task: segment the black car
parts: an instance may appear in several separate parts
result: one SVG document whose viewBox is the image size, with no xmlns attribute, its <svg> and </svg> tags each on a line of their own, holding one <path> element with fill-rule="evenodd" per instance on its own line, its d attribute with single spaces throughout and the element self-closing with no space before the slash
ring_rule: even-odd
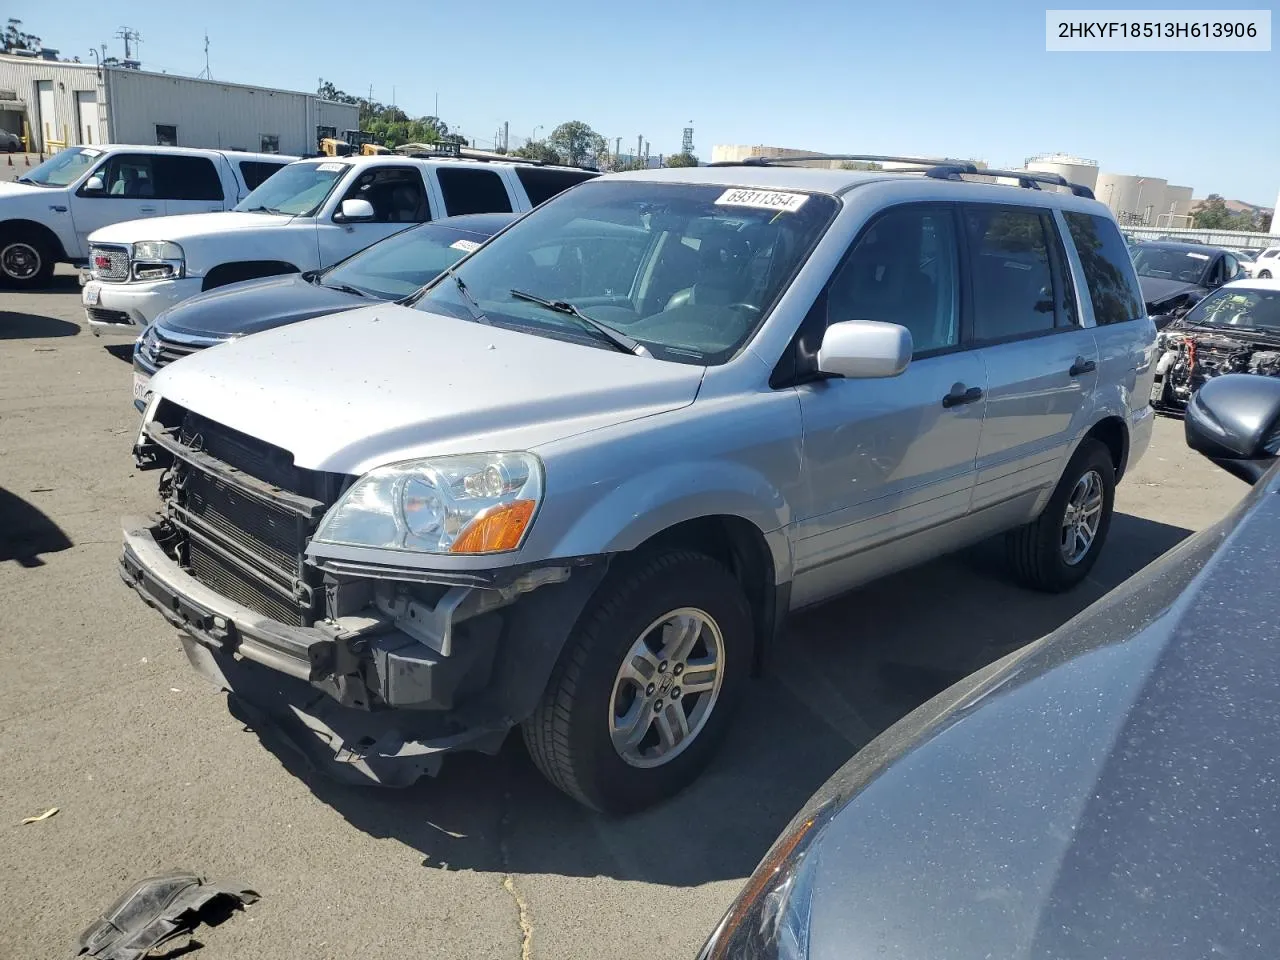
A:
<svg viewBox="0 0 1280 960">
<path fill-rule="evenodd" d="M 1211 380 L 1192 400 L 1186 421 L 1187 443 L 1256 487 L 1226 518 L 1179 545 L 1054 633 L 992 664 L 915 710 L 861 750 L 819 790 L 771 848 L 702 950 L 701 959 L 1000 960 L 1204 958 L 1271 960 L 1280 953 L 1280 656 L 1280 605 L 1273 587 L 1280 575 L 1280 469 L 1271 469 L 1280 437 L 1280 380 L 1237 374 Z"/>
<path fill-rule="evenodd" d="M 143 412 L 148 381 L 160 367 L 190 353 L 240 336 L 362 306 L 407 297 L 515 219 L 512 213 L 485 213 L 453 217 L 425 223 L 389 237 L 323 270 L 245 281 L 199 294 L 163 312 L 138 338 L 133 352 L 135 408 Z"/>
<path fill-rule="evenodd" d="M 1148 311 L 1159 329 L 1181 316 L 1212 290 L 1247 275 L 1236 257 L 1227 250 L 1198 243 L 1155 241 L 1132 245 L 1130 252 Z"/>
<path fill-rule="evenodd" d="M 1183 410 L 1194 393 L 1210 379 L 1233 373 L 1249 373 L 1280 378 L 1280 281 L 1243 279 L 1220 288 L 1199 302 L 1183 317 L 1167 325 L 1157 337 L 1156 367 L 1150 402 L 1158 411 L 1175 414 Z"/>
</svg>

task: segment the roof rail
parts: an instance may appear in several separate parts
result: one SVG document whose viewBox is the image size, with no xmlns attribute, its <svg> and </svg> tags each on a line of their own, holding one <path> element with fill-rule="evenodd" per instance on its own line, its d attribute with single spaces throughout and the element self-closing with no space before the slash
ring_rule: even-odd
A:
<svg viewBox="0 0 1280 960">
<path fill-rule="evenodd" d="M 1017 180 L 1020 187 L 1040 190 L 1039 183 L 1046 183 L 1067 188 L 1076 196 L 1094 200 L 1093 191 L 1086 186 L 1068 181 L 1060 175 L 1035 171 L 1011 171 L 981 168 L 972 162 L 945 158 L 929 158 L 877 155 L 829 154 L 799 154 L 779 157 L 752 156 L 739 161 L 727 161 L 713 162 L 707 166 L 767 166 L 778 164 L 817 161 L 859 161 L 863 162 L 911 164 L 911 167 L 901 167 L 885 172 L 912 173 L 923 173 L 930 178 L 952 180 L 960 180 L 967 175 Z"/>
</svg>

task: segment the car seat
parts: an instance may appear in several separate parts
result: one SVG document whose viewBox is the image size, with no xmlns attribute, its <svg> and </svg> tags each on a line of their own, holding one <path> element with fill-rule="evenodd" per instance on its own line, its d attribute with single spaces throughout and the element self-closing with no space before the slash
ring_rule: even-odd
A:
<svg viewBox="0 0 1280 960">
<path fill-rule="evenodd" d="M 748 269 L 751 259 L 750 244 L 733 232 L 716 237 L 705 237 L 701 241 L 698 253 L 699 265 L 697 277 L 692 286 L 678 291 L 669 298 L 666 305 L 667 310 L 686 305 L 726 306 L 747 301 L 752 288 L 751 277 Z"/>
</svg>

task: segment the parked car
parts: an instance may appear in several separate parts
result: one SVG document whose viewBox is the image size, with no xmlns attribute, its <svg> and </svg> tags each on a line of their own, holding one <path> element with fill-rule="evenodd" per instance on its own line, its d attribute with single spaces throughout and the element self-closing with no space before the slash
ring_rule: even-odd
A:
<svg viewBox="0 0 1280 960">
<path fill-rule="evenodd" d="M 1280 471 L 1272 469 L 1280 419 L 1280 381 L 1234 374 L 1211 382 L 1195 397 L 1185 425 L 1190 445 L 1257 486 L 1226 518 L 1176 547 L 1053 633 L 972 675 L 918 708 L 864 747 L 814 794 L 768 852 L 699 954 L 700 960 L 911 957 L 960 959 L 1097 957 L 1122 960 L 1183 956 L 1270 960 L 1280 949 L 1280 917 L 1270 908 L 1280 892 L 1273 861 L 1280 830 L 1280 664 L 1275 655 L 1277 605 L 1272 587 L 1280 570 Z"/>
<path fill-rule="evenodd" d="M 176 627 L 200 672 L 292 727 L 305 715 L 322 725 L 335 769 L 399 783 L 436 770 L 449 750 L 495 751 L 515 724 L 547 778 L 586 805 L 611 812 L 638 808 L 675 793 L 709 761 L 752 672 L 781 641 L 786 614 L 882 575 L 1005 531 L 1015 576 L 1039 590 L 1067 590 L 1088 574 L 1108 534 L 1115 482 L 1141 457 L 1150 440 L 1153 329 L 1116 221 L 1082 186 L 1070 194 L 967 181 L 949 164 L 931 174 L 808 169 L 758 162 L 606 175 L 568 190 L 520 219 L 411 298 L 309 320 L 194 354 L 156 373 L 135 451 L 140 468 L 160 469 L 161 515 L 126 519 L 120 572 L 128 585 Z"/>
<path fill-rule="evenodd" d="M 47 286 L 57 262 L 84 264 L 89 254 L 89 234 L 109 224 L 167 215 L 223 210 L 235 205 L 264 180 L 294 158 L 287 156 L 175 147 L 109 145 L 72 147 L 59 152 L 10 183 L 0 183 L 0 283 L 25 290 Z"/>
<path fill-rule="evenodd" d="M 1157 410 L 1179 413 L 1184 410 L 1191 397 L 1210 379 L 1233 373 L 1249 373 L 1267 376 L 1280 376 L 1280 280 L 1244 280 L 1231 282 L 1210 294 L 1183 317 L 1163 329 L 1157 339 L 1155 378 L 1152 385 L 1151 402 Z"/>
<path fill-rule="evenodd" d="M 1280 245 L 1269 247 L 1259 252 L 1251 263 L 1246 264 L 1246 269 L 1250 276 L 1259 279 L 1267 279 L 1280 278 Z"/>
<path fill-rule="evenodd" d="M 163 311 L 197 294 L 238 281 L 321 269 L 411 225 L 438 218 L 473 213 L 524 212 L 566 188 L 598 174 L 576 168 L 548 166 L 531 162 L 484 162 L 467 159 L 419 159 L 385 156 L 351 156 L 297 161 L 245 198 L 233 211 L 215 216 L 187 216 L 119 224 L 97 231 L 90 239 L 93 258 L 90 282 L 84 286 L 82 299 L 91 327 L 135 335 Z"/>
<path fill-rule="evenodd" d="M 1237 258 L 1226 250 L 1197 243 L 1156 241 L 1130 248 L 1148 311 L 1159 329 L 1185 314 L 1210 291 L 1246 275 Z"/>
<path fill-rule="evenodd" d="M 133 401 L 140 413 L 144 410 L 149 381 L 158 369 L 179 358 L 228 340 L 322 315 L 407 297 L 516 218 L 514 214 L 472 214 L 421 224 L 389 237 L 327 269 L 240 282 L 199 294 L 162 313 L 136 341 L 133 356 Z"/>
<path fill-rule="evenodd" d="M 0 150 L 9 153 L 14 153 L 24 150 L 24 145 L 22 137 L 16 133 L 10 131 L 0 130 Z"/>
</svg>

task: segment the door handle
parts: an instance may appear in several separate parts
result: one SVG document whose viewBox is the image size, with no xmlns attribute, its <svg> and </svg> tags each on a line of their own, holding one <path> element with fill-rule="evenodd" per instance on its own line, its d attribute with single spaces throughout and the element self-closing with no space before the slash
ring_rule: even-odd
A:
<svg viewBox="0 0 1280 960">
<path fill-rule="evenodd" d="M 965 388 L 964 383 L 956 383 L 952 389 L 942 400 L 942 405 L 946 408 L 977 402 L 983 398 L 985 392 L 978 387 Z"/>
<path fill-rule="evenodd" d="M 147 205 L 139 207 L 140 212 L 147 213 L 152 213 L 156 212 L 157 207 L 153 206 Z"/>
<path fill-rule="evenodd" d="M 1078 356 L 1068 371 L 1070 377 L 1076 378 L 1086 373 L 1090 373 L 1096 371 L 1097 363 L 1093 360 L 1088 360 Z"/>
</svg>

